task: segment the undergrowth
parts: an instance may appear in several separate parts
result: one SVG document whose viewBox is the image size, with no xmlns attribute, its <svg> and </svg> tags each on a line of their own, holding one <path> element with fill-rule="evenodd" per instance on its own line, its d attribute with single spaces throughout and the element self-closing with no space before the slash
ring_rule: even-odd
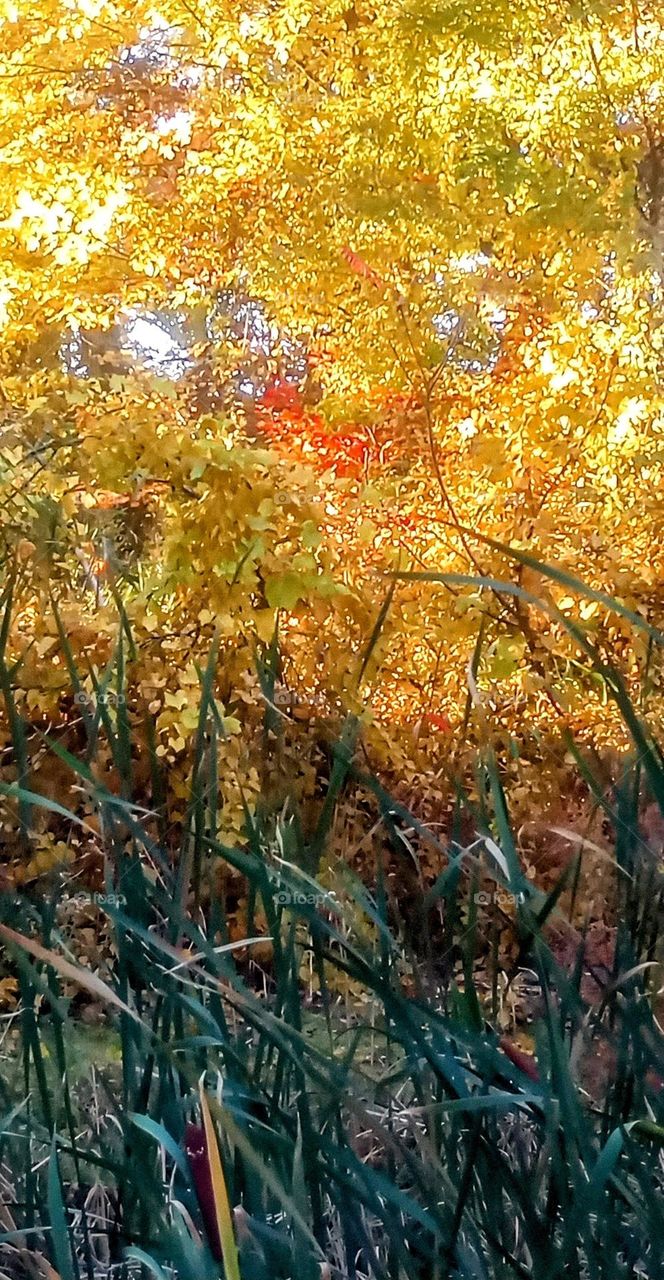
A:
<svg viewBox="0 0 664 1280">
<path fill-rule="evenodd" d="M 662 871 L 643 838 L 639 812 L 645 786 L 664 814 L 664 764 L 658 744 L 611 664 L 578 632 L 579 646 L 618 704 L 634 746 L 610 795 L 572 742 L 581 776 L 612 824 L 616 877 L 615 947 L 594 999 L 585 992 L 586 940 L 581 929 L 572 965 L 559 963 L 548 933 L 574 888 L 580 860 L 574 857 L 547 894 L 536 889 L 525 874 L 489 734 L 477 755 L 478 802 L 459 790 L 458 807 L 471 814 L 477 833 L 472 849 L 439 840 L 358 766 L 358 719 L 350 716 L 333 752 L 328 788 L 316 828 L 305 837 L 296 813 L 246 809 L 244 844 L 231 848 L 218 840 L 218 746 L 225 729 L 214 698 L 215 650 L 202 670 L 198 724 L 192 748 L 192 786 L 179 848 L 132 791 L 132 724 L 121 696 L 111 703 L 105 691 L 122 692 L 126 663 L 125 635 L 91 705 L 80 700 L 88 747 L 76 756 L 54 740 L 48 746 L 94 802 L 104 870 L 94 907 L 105 920 L 110 944 L 102 967 L 81 966 L 64 920 L 73 878 L 54 875 L 37 889 L 5 887 L 0 898 L 5 965 L 17 982 L 17 1007 L 4 1018 L 0 1137 L 0 1266 L 5 1276 L 89 1280 L 100 1276 L 239 1280 L 338 1279 L 405 1280 L 617 1280 L 663 1274 L 664 1041 L 658 1020 Z M 348 871 L 331 890 L 321 872 L 336 807 L 350 781 L 360 780 L 371 794 L 388 843 L 410 831 L 437 847 L 444 868 L 434 884 L 422 888 L 415 927 L 406 938 L 395 923 L 385 864 L 368 887 Z M 476 957 L 494 945 L 476 895 L 478 868 L 511 903 L 518 971 L 535 973 L 540 1003 L 533 1054 L 522 1052 L 496 1028 L 496 954 L 493 992 L 477 982 Z M 16 805 L 19 837 L 28 843 L 34 811 L 41 803 L 67 823 L 85 825 L 85 817 L 30 790 L 25 738 L 3 645 L 2 683 L 18 779 L 2 786 L 6 803 Z M 233 941 L 218 878 L 223 866 L 242 878 L 246 895 L 246 936 Z M 95 751 L 102 737 L 122 783 L 111 792 L 93 771 Z M 582 1060 L 604 1054 L 609 1064 L 601 1090 L 583 1084 Z M 83 685 L 62 636 L 73 691 Z M 94 1027 L 81 1018 L 82 999 L 99 1012 Z M 441 967 L 441 946 L 456 962 Z M 154 756 L 155 796 L 161 764 Z"/>
</svg>

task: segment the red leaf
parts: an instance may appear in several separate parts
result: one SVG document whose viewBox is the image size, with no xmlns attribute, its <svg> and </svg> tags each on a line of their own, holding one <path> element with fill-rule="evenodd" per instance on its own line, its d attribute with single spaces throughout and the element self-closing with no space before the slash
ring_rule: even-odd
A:
<svg viewBox="0 0 664 1280">
<path fill-rule="evenodd" d="M 435 713 L 427 712 L 424 716 L 424 721 L 427 726 L 445 733 L 452 733 L 452 726 L 448 716 L 444 713 Z"/>
<path fill-rule="evenodd" d="M 357 254 L 347 246 L 344 246 L 341 251 L 344 258 L 348 263 L 353 271 L 362 278 L 367 280 L 376 287 L 383 287 L 384 283 L 379 275 Z"/>
<path fill-rule="evenodd" d="M 261 399 L 262 407 L 278 412 L 286 410 L 292 411 L 301 409 L 301 396 L 299 390 L 294 384 L 278 378 L 274 378 L 266 389 Z"/>
</svg>

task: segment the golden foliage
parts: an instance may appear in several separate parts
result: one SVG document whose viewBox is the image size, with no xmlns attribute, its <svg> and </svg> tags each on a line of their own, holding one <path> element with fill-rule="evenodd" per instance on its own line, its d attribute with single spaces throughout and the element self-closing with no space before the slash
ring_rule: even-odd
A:
<svg viewBox="0 0 664 1280">
<path fill-rule="evenodd" d="M 119 593 L 137 643 L 128 668 L 133 711 L 154 715 L 159 752 L 175 765 L 195 728 L 196 663 L 216 630 L 225 651 L 219 696 L 232 770 L 251 770 L 239 714 L 260 703 L 252 660 L 280 619 L 285 681 L 300 700 L 331 712 L 356 701 L 362 653 L 393 570 L 515 578 L 524 598 L 472 584 L 401 583 L 364 681 L 375 684 L 368 733 L 375 759 L 418 773 L 446 754 L 463 711 L 467 668 L 481 624 L 486 628 L 480 680 L 501 733 L 551 732 L 564 720 L 610 728 L 602 690 L 581 673 L 570 637 L 526 599 L 543 581 L 474 536 L 479 532 L 556 563 L 657 624 L 662 615 L 662 240 L 664 43 L 656 5 L 474 0 L 474 4 L 287 0 L 270 6 L 183 0 L 4 0 L 0 7 L 0 295 L 2 418 L 0 449 L 3 551 L 18 573 L 12 644 L 27 718 L 70 716 L 70 678 L 49 601 L 56 596 L 76 657 L 100 672 L 114 644 Z M 628 678 L 639 681 L 647 658 L 605 606 L 549 584 L 547 597 L 600 642 L 623 648 Z M 184 796 L 187 780 L 174 769 L 173 792 Z"/>
</svg>

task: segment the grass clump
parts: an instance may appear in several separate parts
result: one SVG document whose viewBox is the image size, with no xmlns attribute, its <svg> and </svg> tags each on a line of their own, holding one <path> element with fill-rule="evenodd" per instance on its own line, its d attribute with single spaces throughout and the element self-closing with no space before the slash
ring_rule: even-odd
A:
<svg viewBox="0 0 664 1280">
<path fill-rule="evenodd" d="M 443 871 L 416 903 L 416 924 L 406 935 L 396 923 L 389 877 L 381 859 L 369 888 L 348 870 L 331 891 L 321 866 L 336 807 L 351 779 L 370 789 L 388 842 L 419 823 L 372 778 L 360 777 L 353 748 L 358 724 L 350 719 L 334 753 L 328 792 L 316 829 L 305 838 L 294 815 L 246 811 L 246 841 L 230 848 L 217 838 L 217 744 L 225 729 L 213 697 L 214 652 L 202 676 L 190 799 L 177 856 L 158 821 L 131 797 L 131 727 L 121 699 L 86 712 L 90 744 L 104 731 L 123 785 L 113 792 L 95 778 L 90 756 L 52 748 L 93 797 L 104 851 L 103 883 L 93 906 L 104 919 L 109 941 L 103 964 L 79 963 L 65 913 L 68 877 L 53 877 L 46 891 L 5 889 L 0 899 L 0 934 L 17 988 L 17 1008 L 6 1017 L 0 1104 L 0 1271 L 7 1276 L 91 1280 L 100 1276 L 246 1280 L 365 1280 L 629 1280 L 657 1280 L 663 1265 L 664 1040 L 657 1019 L 662 873 L 644 845 L 640 821 L 644 777 L 656 805 L 664 800 L 664 765 L 659 748 L 613 672 L 604 669 L 635 745 L 610 796 L 578 752 L 578 764 L 614 831 L 617 902 L 614 945 L 589 998 L 587 940 L 579 930 L 571 963 L 563 963 L 551 943 L 551 928 L 574 893 L 580 859 L 574 857 L 550 892 L 539 892 L 524 873 L 502 786 L 500 763 L 488 748 L 477 757 L 480 805 L 458 796 L 478 827 L 472 848 L 439 845 Z M 477 890 L 479 870 L 511 904 L 516 957 L 507 984 L 528 969 L 539 991 L 532 1053 L 505 1037 L 495 1019 L 499 960 Z M 216 890 L 220 868 L 229 868 L 245 885 L 243 937 L 233 936 L 223 897 Z M 27 832 L 37 799 L 26 784 L 24 733 L 16 718 L 18 782 L 9 788 Z M 601 1085 L 589 1088 L 582 1067 L 593 1056 L 607 1063 Z M 124 656 L 119 648 L 114 679 L 121 689 Z M 86 1028 L 84 1002 L 99 1014 Z M 480 981 L 478 955 L 491 957 Z"/>
</svg>

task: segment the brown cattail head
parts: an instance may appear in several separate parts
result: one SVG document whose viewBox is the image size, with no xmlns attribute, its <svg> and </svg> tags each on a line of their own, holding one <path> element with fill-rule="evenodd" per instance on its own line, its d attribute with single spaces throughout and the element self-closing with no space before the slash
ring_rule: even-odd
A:
<svg viewBox="0 0 664 1280">
<path fill-rule="evenodd" d="M 504 1036 L 500 1038 L 500 1047 L 511 1062 L 532 1080 L 539 1081 L 539 1072 L 535 1058 L 531 1055 L 521 1051 L 508 1037 Z"/>
<path fill-rule="evenodd" d="M 216 1261 L 222 1261 L 222 1252 L 217 1223 L 211 1171 L 208 1154 L 205 1132 L 203 1127 L 190 1122 L 186 1125 L 184 1144 L 186 1153 L 192 1173 L 196 1194 L 201 1212 L 210 1249 Z"/>
</svg>

